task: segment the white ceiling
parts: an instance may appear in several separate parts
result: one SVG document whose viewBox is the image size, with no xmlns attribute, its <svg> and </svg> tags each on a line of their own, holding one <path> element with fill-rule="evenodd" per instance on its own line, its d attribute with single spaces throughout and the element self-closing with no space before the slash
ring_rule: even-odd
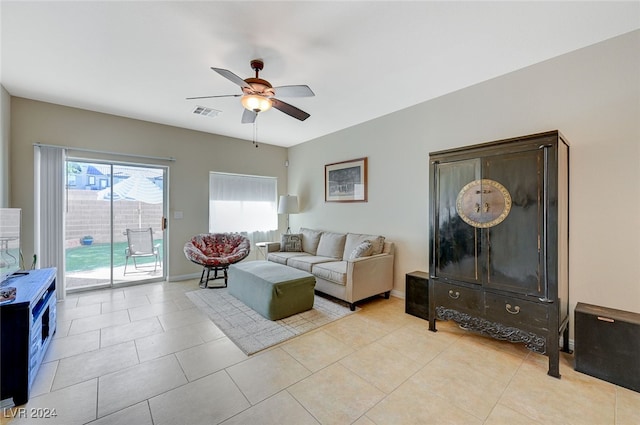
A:
<svg viewBox="0 0 640 425">
<path fill-rule="evenodd" d="M 242 108 L 238 97 L 186 101 L 185 97 L 240 93 L 240 88 L 211 70 L 211 66 L 230 70 L 244 79 L 255 75 L 248 64 L 252 58 L 263 58 L 266 67 L 259 75 L 274 85 L 308 84 L 317 96 L 309 98 L 282 98 L 312 115 L 304 123 L 273 109 L 258 116 L 258 142 L 288 147 L 328 134 L 606 39 L 640 28 L 640 1 L 499 2 L 367 1 L 320 2 L 217 1 L 41 2 L 1 0 L 1 83 L 11 95 L 217 134 L 252 140 L 253 125 L 240 123 Z M 206 106 L 223 112 L 214 119 L 193 114 L 195 106 Z"/>
</svg>

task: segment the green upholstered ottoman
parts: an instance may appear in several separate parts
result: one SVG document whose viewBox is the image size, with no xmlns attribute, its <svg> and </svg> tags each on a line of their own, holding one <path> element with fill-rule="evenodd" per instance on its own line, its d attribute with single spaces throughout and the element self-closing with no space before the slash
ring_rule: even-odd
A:
<svg viewBox="0 0 640 425">
<path fill-rule="evenodd" d="M 314 302 L 315 277 L 309 273 L 269 261 L 251 261 L 230 265 L 228 273 L 228 289 L 229 293 L 266 318 L 272 320 L 277 320 L 311 309 Z"/>
</svg>

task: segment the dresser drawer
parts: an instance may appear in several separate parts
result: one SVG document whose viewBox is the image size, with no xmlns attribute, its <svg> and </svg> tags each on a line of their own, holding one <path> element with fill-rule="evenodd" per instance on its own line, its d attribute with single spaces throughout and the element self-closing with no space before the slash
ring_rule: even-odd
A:
<svg viewBox="0 0 640 425">
<path fill-rule="evenodd" d="M 524 300 L 512 297 L 499 295 L 491 293 L 485 293 L 485 315 L 488 320 L 508 326 L 514 326 L 526 330 L 534 331 L 537 330 L 548 330 L 548 325 L 549 309 L 553 308 L 554 304 L 540 303 Z"/>
<path fill-rule="evenodd" d="M 482 305 L 482 294 L 480 290 L 478 290 L 466 287 L 438 282 L 434 282 L 434 286 L 435 306 L 449 308 L 462 312 L 476 313 Z"/>
</svg>

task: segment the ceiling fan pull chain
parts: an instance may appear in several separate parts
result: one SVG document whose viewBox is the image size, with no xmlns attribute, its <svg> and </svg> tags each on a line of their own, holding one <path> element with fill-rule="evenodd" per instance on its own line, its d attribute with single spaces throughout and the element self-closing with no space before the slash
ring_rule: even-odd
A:
<svg viewBox="0 0 640 425">
<path fill-rule="evenodd" d="M 256 119 L 253 124 L 254 124 L 253 129 L 253 141 L 255 148 L 258 148 L 257 137 L 257 116 Z"/>
</svg>

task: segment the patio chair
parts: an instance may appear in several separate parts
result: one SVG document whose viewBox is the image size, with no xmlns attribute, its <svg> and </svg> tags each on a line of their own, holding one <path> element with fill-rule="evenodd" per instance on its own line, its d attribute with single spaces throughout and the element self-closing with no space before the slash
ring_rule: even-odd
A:
<svg viewBox="0 0 640 425">
<path fill-rule="evenodd" d="M 133 259 L 135 269 L 139 270 L 136 260 L 136 258 L 145 257 L 155 257 L 154 268 L 153 272 L 156 272 L 159 259 L 159 244 L 154 245 L 153 240 L 153 232 L 152 228 L 145 228 L 141 229 L 126 229 L 126 231 L 128 246 L 125 250 L 125 257 L 126 255 L 124 273 L 126 276 L 129 257 Z"/>
<path fill-rule="evenodd" d="M 239 262 L 249 255 L 251 245 L 249 239 L 244 235 L 237 233 L 217 233 L 213 234 L 200 234 L 193 237 L 184 245 L 184 253 L 187 259 L 204 267 L 202 273 L 200 280 L 200 287 L 208 288 L 208 281 L 224 277 L 224 286 L 215 286 L 211 288 L 218 288 L 227 287 L 227 272 L 229 265 Z M 223 272 L 224 276 L 217 277 L 219 270 Z M 213 269 L 215 275 L 210 278 L 210 274 Z"/>
</svg>

